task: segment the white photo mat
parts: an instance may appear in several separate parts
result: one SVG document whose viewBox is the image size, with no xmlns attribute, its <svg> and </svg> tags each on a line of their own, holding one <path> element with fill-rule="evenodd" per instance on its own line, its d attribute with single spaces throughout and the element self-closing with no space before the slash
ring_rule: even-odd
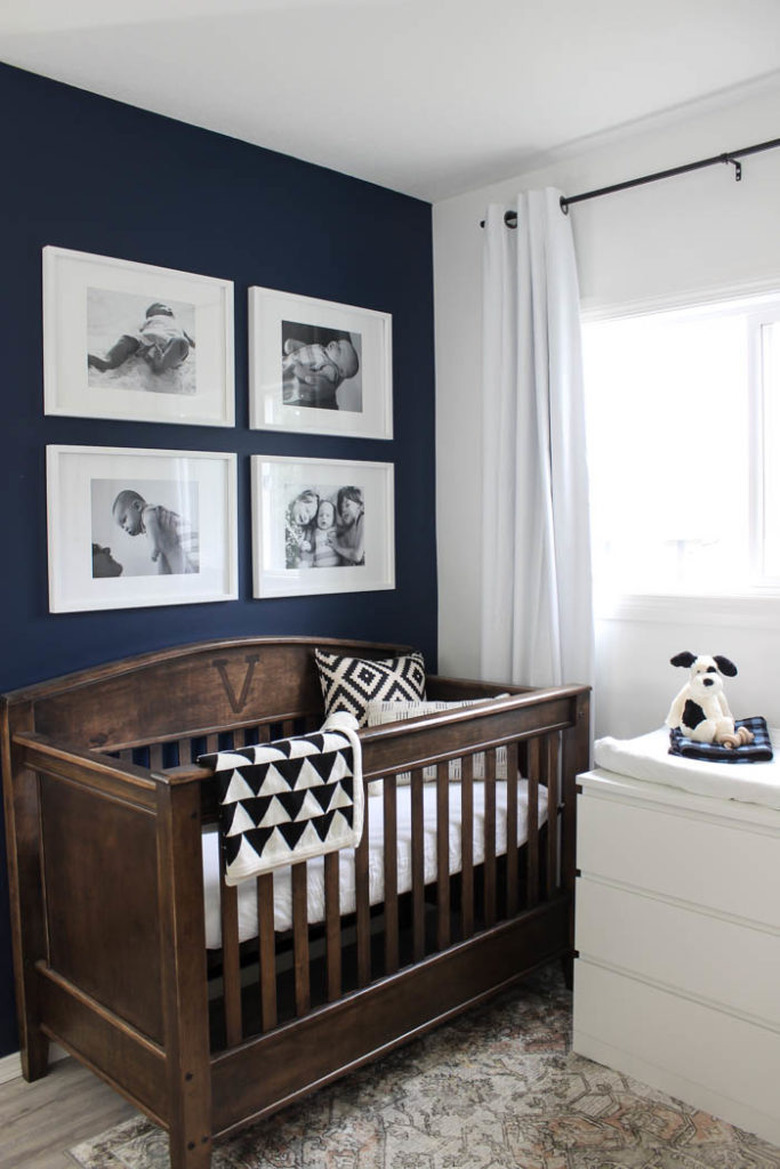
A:
<svg viewBox="0 0 780 1169">
<path fill-rule="evenodd" d="M 227 601 L 238 597 L 236 455 L 232 453 L 50 445 L 47 449 L 47 505 L 50 612 L 62 612 Z M 126 491 L 139 495 L 154 512 L 152 522 L 162 513 L 174 538 L 181 561 L 168 563 L 155 544 L 148 512 L 146 526 L 134 535 L 119 527 L 117 503 Z"/>
<path fill-rule="evenodd" d="M 235 417 L 233 286 L 231 281 L 48 246 L 43 248 L 44 406 L 46 414 L 215 426 L 234 426 Z M 170 318 L 194 345 L 183 344 L 177 365 L 158 371 L 140 354 L 149 350 L 140 349 L 117 368 L 103 370 L 87 362 L 90 354 L 102 362 L 122 335 L 141 336 L 148 319 L 146 315 L 155 303 L 169 310 Z"/>
<path fill-rule="evenodd" d="M 393 435 L 392 382 L 392 318 L 390 314 L 253 286 L 249 291 L 250 428 L 390 439 Z M 342 378 L 337 377 L 336 407 L 321 408 L 313 401 L 302 404 L 303 395 L 291 391 L 290 372 L 285 383 L 283 363 L 299 340 L 306 344 L 316 337 L 323 343 L 336 336 L 344 338 L 347 333 L 358 362 L 357 372 Z"/>
<path fill-rule="evenodd" d="M 253 594 L 256 598 L 395 589 L 394 464 L 354 460 L 326 460 L 258 455 L 252 457 L 252 520 L 254 583 Z M 289 542 L 291 508 L 302 493 L 315 493 L 320 503 L 330 503 L 335 521 L 338 495 L 343 488 L 358 489 L 348 493 L 360 497 L 364 530 L 364 563 L 321 566 L 311 561 L 318 557 L 313 526 L 308 541 L 310 552 L 304 552 L 299 565 L 293 565 L 290 557 Z"/>
</svg>

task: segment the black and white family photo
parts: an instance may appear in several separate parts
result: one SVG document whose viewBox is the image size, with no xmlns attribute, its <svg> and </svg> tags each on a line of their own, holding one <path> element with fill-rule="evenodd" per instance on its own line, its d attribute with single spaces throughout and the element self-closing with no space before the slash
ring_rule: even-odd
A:
<svg viewBox="0 0 780 1169">
<path fill-rule="evenodd" d="M 92 578 L 190 574 L 199 572 L 198 484 L 190 482 L 91 479 L 92 531 Z"/>
<path fill-rule="evenodd" d="M 355 412 L 363 412 L 362 376 L 362 339 L 359 333 L 281 320 L 283 401 L 285 405 Z"/>
<path fill-rule="evenodd" d="M 285 518 L 285 564 L 287 569 L 335 567 L 365 565 L 365 519 L 364 494 L 363 489 L 354 485 L 301 488 L 299 484 L 294 488 L 288 488 Z"/>
<path fill-rule="evenodd" d="M 196 393 L 196 350 L 195 327 L 196 313 L 194 305 L 163 298 L 89 287 L 87 291 L 87 353 L 88 383 L 90 387 L 142 391 L 154 393 L 192 395 Z"/>
</svg>

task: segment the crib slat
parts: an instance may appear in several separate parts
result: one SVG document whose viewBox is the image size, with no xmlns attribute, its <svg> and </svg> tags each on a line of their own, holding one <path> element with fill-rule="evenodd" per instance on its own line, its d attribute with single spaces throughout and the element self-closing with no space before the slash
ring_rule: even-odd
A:
<svg viewBox="0 0 780 1169">
<path fill-rule="evenodd" d="M 282 721 L 282 738 L 288 738 L 295 735 L 295 724 L 293 719 L 287 719 Z"/>
<path fill-rule="evenodd" d="M 462 862 L 461 891 L 462 915 L 462 931 L 464 940 L 472 936 L 474 931 L 474 879 L 473 856 L 473 756 L 466 756 L 462 761 L 461 798 L 461 840 Z"/>
<path fill-rule="evenodd" d="M 395 775 L 383 779 L 384 842 L 383 840 L 384 857 L 385 974 L 397 973 L 399 966 L 399 931 L 397 853 L 397 787 Z"/>
<path fill-rule="evenodd" d="M 548 797 L 546 887 L 547 898 L 553 897 L 558 881 L 558 737 L 551 735 L 547 737 L 546 773 Z"/>
<path fill-rule="evenodd" d="M 225 882 L 225 854 L 222 848 L 220 865 L 222 878 L 220 886 L 224 1003 L 226 1038 L 227 1046 L 231 1047 L 240 1043 L 242 1036 L 242 1021 L 237 890 L 235 886 L 228 886 Z"/>
<path fill-rule="evenodd" d="M 425 952 L 424 857 L 423 788 L 423 770 L 418 768 L 411 772 L 412 854 L 412 914 L 413 956 L 415 962 L 422 959 Z"/>
<path fill-rule="evenodd" d="M 163 747 L 162 743 L 151 743 L 149 749 L 149 766 L 150 770 L 157 771 L 162 770 L 164 765 L 163 758 Z"/>
<path fill-rule="evenodd" d="M 370 800 L 366 799 L 364 805 L 364 826 L 360 843 L 355 851 L 355 877 L 358 986 L 365 986 L 370 982 L 371 976 L 369 874 L 369 812 Z"/>
<path fill-rule="evenodd" d="M 540 758 L 540 743 L 538 739 L 532 739 L 528 745 L 528 764 L 527 768 L 528 788 L 528 837 L 526 846 L 527 864 L 527 905 L 529 909 L 537 905 L 539 896 L 539 814 L 538 793 Z"/>
<path fill-rule="evenodd" d="M 518 832 L 518 757 L 517 744 L 509 744 L 506 749 L 507 757 L 507 809 L 506 813 L 507 833 L 506 863 L 507 877 L 507 917 L 511 918 L 516 915 L 518 907 L 518 848 L 517 844 Z"/>
<path fill-rule="evenodd" d="M 485 805 L 484 828 L 484 909 L 485 925 L 488 927 L 494 925 L 496 918 L 496 788 L 495 784 L 496 768 L 496 750 L 485 751 L 485 773 L 484 796 Z"/>
<path fill-rule="evenodd" d="M 310 1006 L 310 983 L 307 891 L 307 861 L 301 861 L 291 866 L 292 882 L 294 969 L 295 971 L 295 1007 L 297 1016 L 302 1016 L 308 1013 Z"/>
<path fill-rule="evenodd" d="M 449 868 L 449 764 L 446 762 L 437 764 L 437 945 L 440 950 L 445 949 L 450 943 L 450 891 Z"/>
<path fill-rule="evenodd" d="M 261 1004 L 261 1024 L 263 1032 L 269 1030 L 277 1025 L 277 995 L 273 892 L 274 874 L 270 872 L 257 877 L 258 938 L 259 942 L 259 965 Z"/>
<path fill-rule="evenodd" d="M 332 852 L 325 855 L 324 860 L 326 934 L 327 993 L 327 1001 L 335 1001 L 340 997 L 342 986 L 339 863 L 339 852 Z"/>
<path fill-rule="evenodd" d="M 193 759 L 192 742 L 190 738 L 182 738 L 177 742 L 178 752 L 178 760 L 180 766 L 185 766 L 191 764 Z"/>
</svg>

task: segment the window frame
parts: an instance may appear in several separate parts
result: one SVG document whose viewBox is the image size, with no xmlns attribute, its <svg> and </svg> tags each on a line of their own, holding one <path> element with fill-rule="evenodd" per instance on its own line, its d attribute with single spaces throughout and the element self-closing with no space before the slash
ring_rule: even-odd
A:
<svg viewBox="0 0 780 1169">
<path fill-rule="evenodd" d="M 746 588 L 717 592 L 676 589 L 623 592 L 606 597 L 597 595 L 596 619 L 639 621 L 673 624 L 716 625 L 725 621 L 755 628 L 780 629 L 780 573 L 772 578 L 764 573 L 764 541 L 768 508 L 764 478 L 766 446 L 763 325 L 776 324 L 780 330 L 780 277 L 738 286 L 714 288 L 617 303 L 581 301 L 581 325 L 664 314 L 744 315 L 748 329 L 746 382 L 749 414 L 748 427 L 748 484 L 750 583 Z M 775 507 L 780 521 L 780 496 Z"/>
</svg>

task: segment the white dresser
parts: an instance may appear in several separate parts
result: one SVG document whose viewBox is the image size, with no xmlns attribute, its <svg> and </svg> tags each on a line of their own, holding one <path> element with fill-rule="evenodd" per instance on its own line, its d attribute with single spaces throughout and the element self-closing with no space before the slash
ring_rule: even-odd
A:
<svg viewBox="0 0 780 1169">
<path fill-rule="evenodd" d="M 731 1122 L 780 1146 L 780 812 L 757 805 L 704 797 L 595 769 L 579 777 L 577 882 L 574 1002 L 574 1050 Z"/>
</svg>

